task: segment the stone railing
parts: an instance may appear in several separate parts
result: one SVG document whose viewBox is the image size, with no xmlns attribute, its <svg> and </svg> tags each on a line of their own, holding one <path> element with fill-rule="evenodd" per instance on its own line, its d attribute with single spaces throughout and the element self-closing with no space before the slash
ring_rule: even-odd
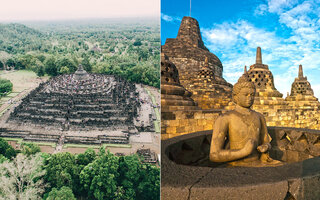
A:
<svg viewBox="0 0 320 200">
<path fill-rule="evenodd" d="M 209 153 L 212 131 L 205 131 L 193 133 L 176 137 L 166 140 L 162 140 L 161 148 L 162 152 L 161 157 L 162 161 L 161 166 L 161 199 L 240 199 L 293 200 L 315 200 L 319 199 L 320 193 L 320 166 L 319 149 L 320 143 L 319 139 L 320 135 L 320 131 L 307 129 L 288 128 L 278 127 L 268 127 L 268 131 L 273 139 L 272 143 L 273 147 L 270 153 L 271 157 L 284 161 L 286 164 L 276 167 L 224 167 L 224 164 L 213 163 L 209 161 Z"/>
</svg>

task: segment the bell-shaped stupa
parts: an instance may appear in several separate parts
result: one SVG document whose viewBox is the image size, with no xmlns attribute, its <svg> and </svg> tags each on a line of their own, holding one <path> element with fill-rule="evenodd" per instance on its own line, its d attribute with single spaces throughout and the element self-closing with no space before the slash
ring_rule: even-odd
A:
<svg viewBox="0 0 320 200">
<path fill-rule="evenodd" d="M 181 85 L 188 90 L 193 93 L 192 98 L 197 102 L 199 107 L 203 109 L 222 108 L 227 105 L 231 99 L 227 100 L 225 97 L 231 96 L 232 85 L 225 81 L 222 76 L 223 67 L 221 62 L 217 56 L 210 52 L 205 46 L 202 39 L 198 22 L 196 19 L 189 17 L 184 17 L 181 22 L 177 38 L 167 39 L 165 44 L 162 47 L 162 52 L 166 54 L 172 63 L 174 63 L 179 71 L 179 76 Z"/>
<path fill-rule="evenodd" d="M 179 77 L 179 73 L 176 67 L 173 63 L 169 61 L 168 57 L 163 53 L 161 53 L 161 108 L 162 112 L 166 111 L 179 110 L 190 110 L 197 108 L 195 101 L 189 97 L 193 94 L 192 93 L 188 91 L 181 85 L 180 84 Z"/>
<path fill-rule="evenodd" d="M 306 76 L 303 76 L 303 70 L 302 65 L 299 65 L 299 69 L 298 76 L 294 81 L 292 84 L 291 90 L 291 94 L 285 100 L 289 102 L 291 106 L 296 107 L 302 108 L 305 107 L 305 108 L 318 107 L 319 105 L 318 99 L 314 96 L 314 93 L 308 80 Z"/>
</svg>

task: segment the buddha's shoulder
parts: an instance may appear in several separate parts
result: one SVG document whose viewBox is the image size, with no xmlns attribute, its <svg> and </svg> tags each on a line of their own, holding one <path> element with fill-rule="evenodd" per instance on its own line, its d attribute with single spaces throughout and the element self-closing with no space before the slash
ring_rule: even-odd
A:
<svg viewBox="0 0 320 200">
<path fill-rule="evenodd" d="M 233 110 L 229 110 L 231 111 L 228 111 L 222 114 L 217 118 L 220 119 L 225 119 L 230 118 L 234 116 L 237 116 L 237 112 Z"/>
<path fill-rule="evenodd" d="M 252 109 L 252 114 L 257 115 L 257 117 L 262 118 L 260 117 L 264 118 L 263 114 L 259 113 L 261 112 L 257 112 L 253 110 Z"/>
<path fill-rule="evenodd" d="M 235 117 L 233 116 L 238 117 L 244 115 L 239 112 L 235 110 L 231 110 L 219 116 L 219 118 L 226 118 Z M 253 110 L 251 110 L 251 114 L 253 115 L 257 115 L 255 116 L 260 118 L 263 117 L 264 119 L 264 116 L 260 113 Z"/>
</svg>

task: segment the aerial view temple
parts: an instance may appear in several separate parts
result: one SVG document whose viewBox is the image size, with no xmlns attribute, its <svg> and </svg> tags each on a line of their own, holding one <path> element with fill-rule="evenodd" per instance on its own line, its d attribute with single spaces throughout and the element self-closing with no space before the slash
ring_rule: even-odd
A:
<svg viewBox="0 0 320 200">
<path fill-rule="evenodd" d="M 19 102 L 2 116 L 0 123 L 0 136 L 12 138 L 20 138 L 24 141 L 43 142 L 50 142 L 56 144 L 54 148 L 47 152 L 62 151 L 63 144 L 77 144 L 92 145 L 115 144 L 122 144 L 141 143 L 141 145 L 136 145 L 135 149 L 140 149 L 143 143 L 153 143 L 153 138 L 150 134 L 155 132 L 155 123 L 156 117 L 154 109 L 158 106 L 153 104 L 147 90 L 143 85 L 130 82 L 120 77 L 111 75 L 86 73 L 81 64 L 74 74 L 65 74 L 50 78 L 48 81 L 42 83 L 28 94 Z M 128 149 L 126 154 L 131 153 Z M 117 151 L 113 153 L 124 153 Z"/>
<path fill-rule="evenodd" d="M 137 111 L 139 104 L 138 94 L 135 89 L 135 84 L 128 82 L 117 77 L 99 74 L 89 74 L 80 67 L 74 74 L 62 75 L 53 78 L 48 82 L 41 84 L 36 90 L 32 91 L 14 111 L 10 116 L 9 121 L 18 124 L 31 122 L 31 123 L 49 126 L 60 127 L 67 130 L 72 129 L 83 129 L 108 128 L 116 129 L 118 127 L 125 126 L 129 128 L 134 126 L 133 120 L 137 115 Z"/>
<path fill-rule="evenodd" d="M 162 166 L 161 170 L 162 194 L 162 199 L 240 199 L 277 199 L 282 200 L 315 199 L 319 198 L 320 156 L 320 103 L 314 95 L 311 85 L 303 74 L 302 64 L 299 67 L 298 76 L 292 83 L 291 93 L 285 98 L 276 88 L 277 83 L 274 81 L 273 74 L 268 65 L 263 63 L 261 47 L 257 47 L 256 60 L 249 68 L 245 67 L 244 73 L 235 85 L 228 83 L 222 76 L 223 66 L 218 57 L 208 51 L 202 40 L 198 23 L 196 19 L 189 17 L 184 17 L 181 22 L 177 38 L 167 39 L 162 47 L 161 68 L 161 130 Z M 267 165 L 269 168 L 260 168 Z"/>
</svg>

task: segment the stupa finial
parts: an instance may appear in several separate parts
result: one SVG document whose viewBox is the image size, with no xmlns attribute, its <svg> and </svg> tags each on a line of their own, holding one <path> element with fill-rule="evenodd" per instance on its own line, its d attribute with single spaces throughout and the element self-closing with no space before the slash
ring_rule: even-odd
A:
<svg viewBox="0 0 320 200">
<path fill-rule="evenodd" d="M 257 47 L 256 58 L 256 64 L 262 64 L 262 59 L 261 48 L 259 47 Z"/>
<path fill-rule="evenodd" d="M 299 71 L 298 76 L 299 78 L 303 78 L 303 69 L 301 63 L 299 66 Z"/>
</svg>

